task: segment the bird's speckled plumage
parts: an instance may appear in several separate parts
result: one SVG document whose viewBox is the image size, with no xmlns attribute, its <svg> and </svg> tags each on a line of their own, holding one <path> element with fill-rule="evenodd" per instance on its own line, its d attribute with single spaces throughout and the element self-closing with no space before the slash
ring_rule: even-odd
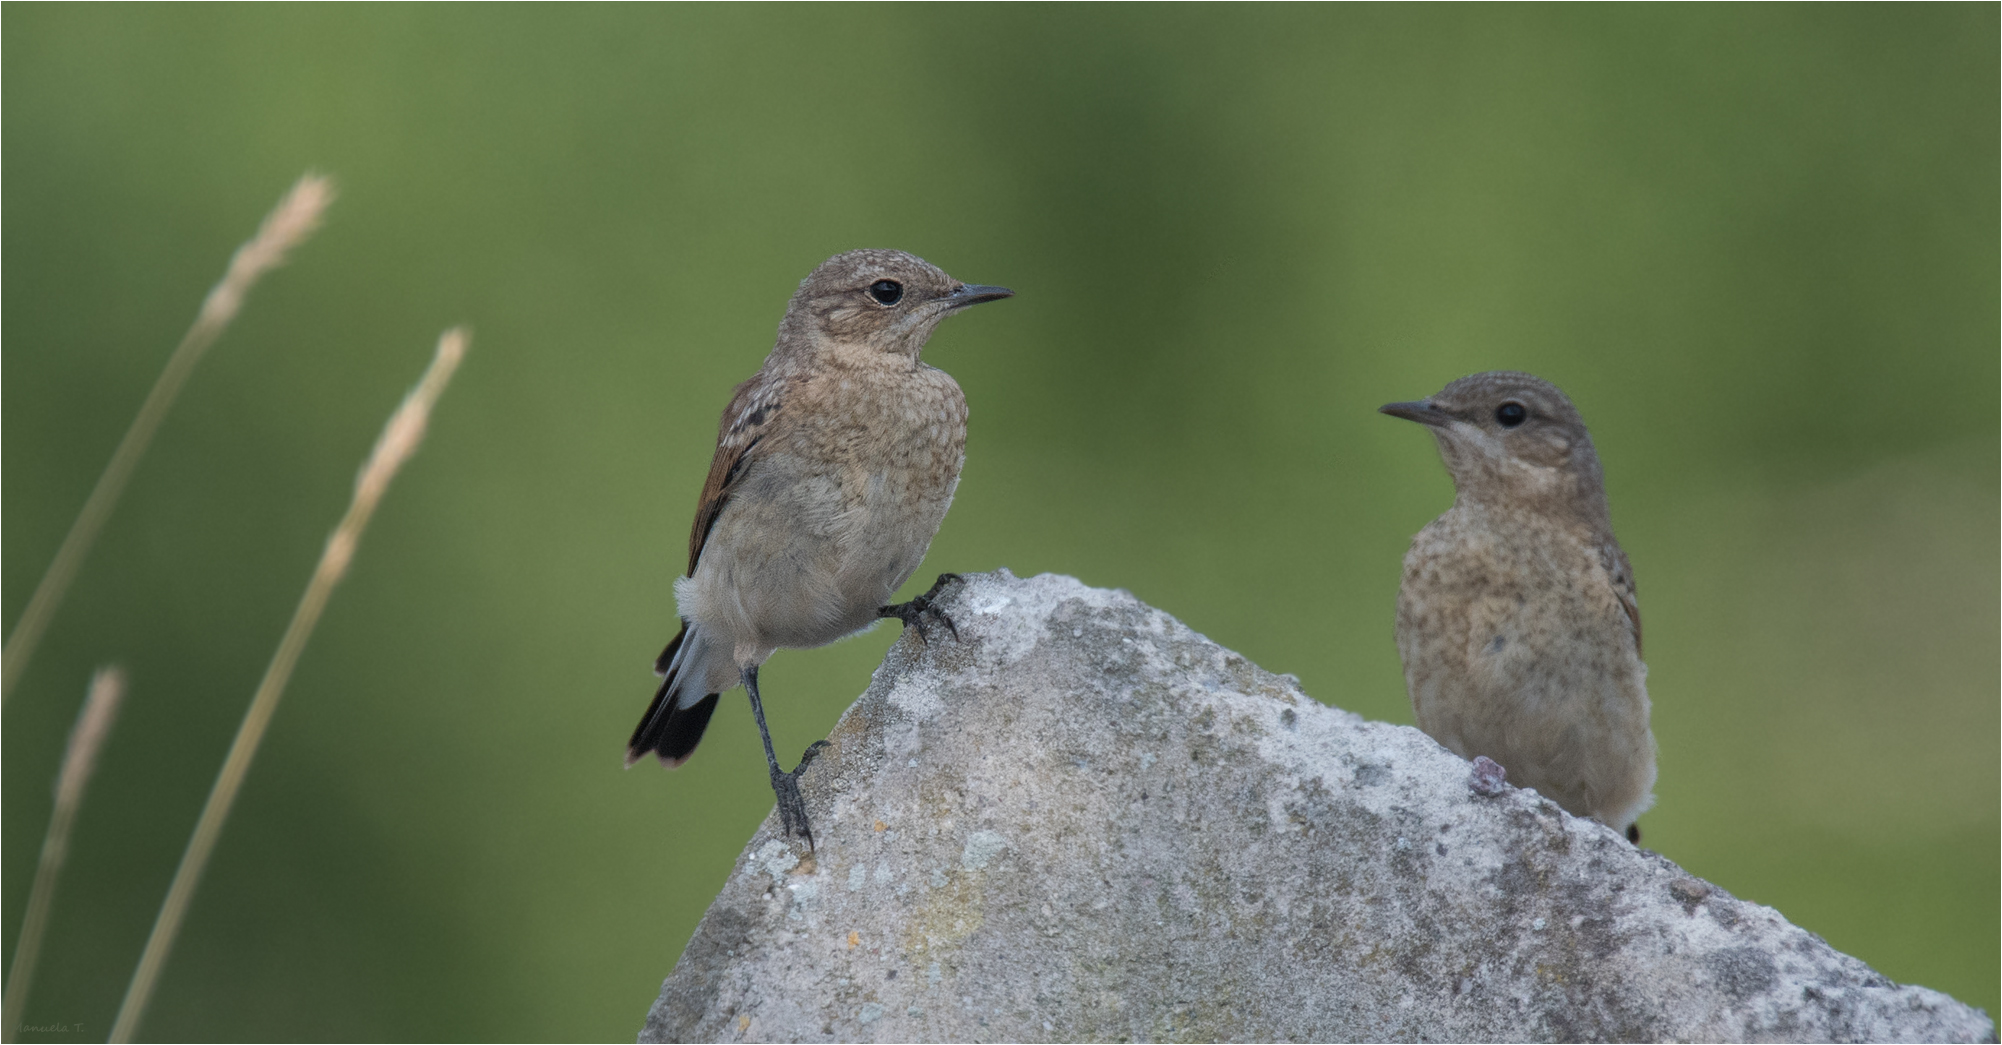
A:
<svg viewBox="0 0 2002 1045">
<path fill-rule="evenodd" d="M 727 466 L 739 471 L 720 491 L 713 526 L 692 550 L 689 575 L 675 585 L 682 614 L 733 642 L 734 664 L 761 663 L 775 648 L 820 646 L 867 626 L 919 565 L 951 502 L 964 461 L 967 409 L 962 391 L 950 376 L 913 358 L 881 353 L 769 368 L 740 388 L 738 398 L 747 408 L 720 433 L 723 447 L 741 446 Z"/>
<path fill-rule="evenodd" d="M 1631 568 L 1612 531 L 1598 458 L 1581 417 L 1561 390 L 1526 373 L 1490 372 L 1459 379 L 1424 402 L 1388 404 L 1382 411 L 1429 425 L 1457 489 L 1454 505 L 1417 534 L 1405 558 L 1395 632 L 1417 721 L 1423 730 L 1466 759 L 1484 755 L 1505 766 L 1510 783 L 1535 788 L 1572 812 L 1625 831 L 1652 802 L 1656 768 L 1641 643 L 1642 633 Z"/>
</svg>

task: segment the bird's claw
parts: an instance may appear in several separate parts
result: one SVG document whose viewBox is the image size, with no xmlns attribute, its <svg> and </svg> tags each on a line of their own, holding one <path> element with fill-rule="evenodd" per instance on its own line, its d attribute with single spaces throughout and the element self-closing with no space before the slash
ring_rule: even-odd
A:
<svg viewBox="0 0 2002 1045">
<path fill-rule="evenodd" d="M 805 840 L 810 851 L 815 847 L 799 780 L 809 766 L 830 743 L 825 740 L 816 740 L 806 749 L 795 769 L 790 772 L 773 772 L 772 784 L 781 821 L 782 830 L 788 838 L 797 837 Z"/>
<path fill-rule="evenodd" d="M 797 837 L 805 840 L 810 851 L 815 847 L 803 798 L 798 785 L 798 769 L 791 773 L 776 773 L 771 777 L 783 833 L 787 838 Z"/>
<path fill-rule="evenodd" d="M 950 615 L 936 604 L 937 597 L 948 584 L 962 579 L 959 574 L 945 573 L 940 575 L 932 587 L 925 593 L 905 603 L 888 605 L 879 608 L 878 617 L 899 619 L 907 627 L 915 626 L 922 642 L 929 645 L 926 616 L 930 616 L 945 625 L 956 642 L 960 639 L 955 623 Z"/>
</svg>

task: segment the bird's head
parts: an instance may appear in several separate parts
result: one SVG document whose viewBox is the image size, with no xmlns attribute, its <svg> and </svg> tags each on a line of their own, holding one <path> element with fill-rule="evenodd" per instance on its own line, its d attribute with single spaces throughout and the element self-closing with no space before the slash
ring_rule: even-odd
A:
<svg viewBox="0 0 2002 1045">
<path fill-rule="evenodd" d="M 795 341 L 818 353 L 832 352 L 862 361 L 885 354 L 915 360 L 938 323 L 948 315 L 975 304 L 1010 297 L 1014 292 L 1002 287 L 964 284 L 919 257 L 897 250 L 867 249 L 841 253 L 820 264 L 803 280 L 790 303 L 781 326 L 780 344 Z"/>
<path fill-rule="evenodd" d="M 1429 425 L 1437 440 L 1443 459 L 1461 496 L 1477 502 L 1521 504 L 1552 499 L 1562 502 L 1603 501 L 1601 469 L 1584 421 L 1571 401 L 1555 385 L 1524 372 L 1491 371 L 1460 378 L 1426 400 L 1385 404 L 1379 412 Z"/>
</svg>

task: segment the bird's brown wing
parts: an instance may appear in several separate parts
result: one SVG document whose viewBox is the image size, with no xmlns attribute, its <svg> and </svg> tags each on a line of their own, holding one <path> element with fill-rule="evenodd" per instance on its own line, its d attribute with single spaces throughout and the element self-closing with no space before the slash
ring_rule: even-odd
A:
<svg viewBox="0 0 2002 1045">
<path fill-rule="evenodd" d="M 1609 539 L 1599 546 L 1602 564 L 1610 578 L 1614 592 L 1630 622 L 1636 644 L 1636 655 L 1641 657 L 1642 643 L 1642 623 L 1637 601 L 1637 591 L 1628 557 L 1616 542 Z"/>
<path fill-rule="evenodd" d="M 786 382 L 761 373 L 739 385 L 721 418 L 717 448 L 700 499 L 690 537 L 688 575 L 693 576 L 707 540 L 722 510 L 754 459 L 754 454 L 770 423 L 782 408 Z"/>
</svg>

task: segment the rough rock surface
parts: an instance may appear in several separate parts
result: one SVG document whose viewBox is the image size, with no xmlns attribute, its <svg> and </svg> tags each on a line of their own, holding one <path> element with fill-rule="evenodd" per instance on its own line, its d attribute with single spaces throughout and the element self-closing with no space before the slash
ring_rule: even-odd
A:
<svg viewBox="0 0 2002 1045">
<path fill-rule="evenodd" d="M 1005 572 L 970 577 L 946 594 L 962 640 L 902 638 L 803 779 L 819 847 L 813 855 L 777 839 L 776 815 L 753 837 L 650 1010 L 640 1040 L 1941 1040 L 1995 1040 L 1985 1015 L 1930 989 L 1896 985 L 1765 907 L 1739 900 L 1525 789 L 1477 794 L 1467 764 L 1412 728 L 1370 722 L 1311 700 L 1290 677 L 1271 675 L 1130 596 L 1054 575 L 1018 579 Z"/>
</svg>

